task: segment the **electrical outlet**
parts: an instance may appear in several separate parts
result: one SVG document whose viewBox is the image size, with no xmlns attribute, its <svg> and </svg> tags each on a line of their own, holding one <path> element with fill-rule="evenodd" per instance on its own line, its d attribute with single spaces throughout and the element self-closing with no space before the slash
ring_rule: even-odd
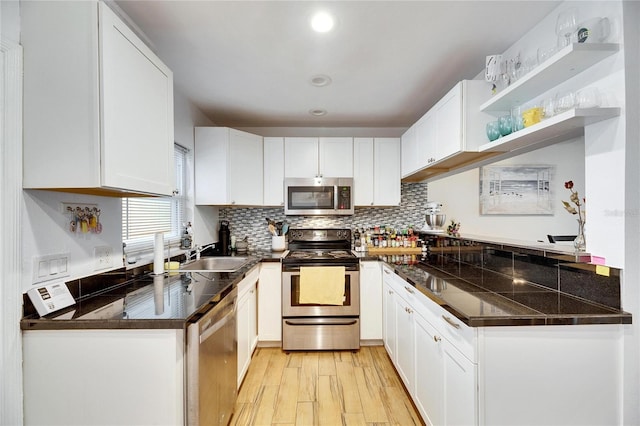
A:
<svg viewBox="0 0 640 426">
<path fill-rule="evenodd" d="M 94 257 L 95 263 L 94 270 L 101 270 L 109 268 L 113 266 L 113 251 L 112 247 L 108 246 L 99 246 L 94 248 Z"/>
</svg>

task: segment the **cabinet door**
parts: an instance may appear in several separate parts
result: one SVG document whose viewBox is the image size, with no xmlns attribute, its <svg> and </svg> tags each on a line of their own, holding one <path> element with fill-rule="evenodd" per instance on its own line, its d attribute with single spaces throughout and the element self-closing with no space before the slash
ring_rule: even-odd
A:
<svg viewBox="0 0 640 426">
<path fill-rule="evenodd" d="M 396 348 L 397 342 L 396 319 L 396 313 L 395 292 L 392 287 L 384 277 L 383 294 L 383 339 L 385 348 L 389 356 L 395 364 L 396 360 Z M 383 267 L 383 277 L 385 270 Z"/>
<path fill-rule="evenodd" d="M 229 182 L 229 190 L 228 203 L 240 205 L 262 205 L 263 201 L 262 193 L 263 189 L 263 166 L 262 137 L 260 136 L 241 131 L 230 129 L 229 138 L 229 157 L 228 164 L 226 165 Z"/>
<path fill-rule="evenodd" d="M 282 291 L 281 264 L 278 262 L 263 262 L 261 265 L 257 292 L 258 300 L 258 337 L 260 342 L 280 342 L 282 338 L 282 314 L 281 310 L 282 302 Z"/>
<path fill-rule="evenodd" d="M 278 137 L 265 137 L 263 141 L 264 163 L 263 179 L 264 183 L 263 199 L 263 204 L 267 206 L 284 206 L 284 138 Z"/>
<path fill-rule="evenodd" d="M 324 137 L 319 139 L 319 175 L 326 177 L 353 177 L 353 138 L 349 137 Z"/>
<path fill-rule="evenodd" d="M 417 314 L 415 324 L 416 358 L 420 362 L 416 362 L 415 387 L 414 401 L 420 413 L 429 425 L 444 425 L 444 408 L 443 393 L 444 381 L 442 339 L 436 330 L 421 316 Z"/>
<path fill-rule="evenodd" d="M 465 426 L 478 424 L 477 407 L 478 401 L 477 392 L 476 371 L 477 367 L 451 344 L 447 340 L 442 339 L 444 384 L 443 396 L 444 404 L 444 420 L 443 424 Z"/>
<path fill-rule="evenodd" d="M 418 157 L 417 144 L 417 127 L 414 123 L 401 137 L 401 174 L 403 178 L 418 170 L 417 161 Z"/>
<path fill-rule="evenodd" d="M 248 306 L 248 325 L 247 329 L 248 331 L 249 353 L 249 362 L 254 349 L 256 348 L 258 340 L 257 325 L 257 281 L 251 287 L 249 291 L 248 300 L 247 302 Z"/>
<path fill-rule="evenodd" d="M 383 322 L 381 314 L 383 310 L 382 301 L 383 296 L 381 267 L 379 262 L 374 262 L 369 261 L 360 263 L 360 299 L 361 303 L 360 320 L 360 338 L 364 340 L 381 340 L 383 337 Z"/>
<path fill-rule="evenodd" d="M 221 205 L 228 204 L 228 186 L 227 167 L 229 155 L 229 129 L 224 127 L 195 127 L 194 171 L 195 189 L 195 205 Z"/>
<path fill-rule="evenodd" d="M 415 360 L 415 343 L 414 330 L 415 326 L 414 317 L 414 310 L 403 298 L 395 296 L 397 325 L 396 323 L 397 336 L 396 367 L 407 389 L 412 396 L 415 392 L 415 382 L 414 375 L 415 368 L 414 364 Z"/>
<path fill-rule="evenodd" d="M 237 387 L 239 388 L 248 369 L 250 358 L 249 325 L 249 296 L 247 292 L 242 297 L 238 298 L 236 318 L 236 327 L 237 331 L 236 335 L 237 345 Z"/>
<path fill-rule="evenodd" d="M 450 90 L 434 107 L 436 116 L 436 159 L 440 160 L 449 156 L 462 150 L 462 83 L 458 83 L 455 87 Z"/>
<path fill-rule="evenodd" d="M 354 138 L 353 144 L 354 152 L 353 158 L 354 164 L 354 204 L 357 206 L 370 206 L 374 204 L 374 138 Z M 398 176 L 398 186 L 400 182 Z"/>
<path fill-rule="evenodd" d="M 315 177 L 319 174 L 318 169 L 318 138 L 310 137 L 287 137 L 285 140 L 285 177 Z"/>
<path fill-rule="evenodd" d="M 171 195 L 175 187 L 173 144 L 173 86 L 172 73 L 105 4 L 100 3 L 100 50 L 102 113 L 101 169 L 103 186 L 160 194 Z"/>
<path fill-rule="evenodd" d="M 428 166 L 431 163 L 436 161 L 437 153 L 437 146 L 438 140 L 436 134 L 436 112 L 433 108 L 423 116 L 416 124 L 416 150 L 418 169 Z"/>
<path fill-rule="evenodd" d="M 383 206 L 396 206 L 400 204 L 401 198 L 400 154 L 400 140 L 397 138 L 375 138 L 374 143 L 374 205 Z M 355 190 L 357 191 L 357 185 Z"/>
</svg>

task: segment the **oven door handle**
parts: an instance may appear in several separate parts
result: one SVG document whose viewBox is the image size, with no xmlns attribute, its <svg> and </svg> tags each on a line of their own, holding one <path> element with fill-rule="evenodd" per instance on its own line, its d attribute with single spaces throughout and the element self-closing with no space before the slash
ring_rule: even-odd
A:
<svg viewBox="0 0 640 426">
<path fill-rule="evenodd" d="M 357 323 L 357 319 L 349 318 L 302 318 L 300 319 L 285 319 L 285 324 L 293 326 L 322 325 L 353 325 Z"/>
</svg>

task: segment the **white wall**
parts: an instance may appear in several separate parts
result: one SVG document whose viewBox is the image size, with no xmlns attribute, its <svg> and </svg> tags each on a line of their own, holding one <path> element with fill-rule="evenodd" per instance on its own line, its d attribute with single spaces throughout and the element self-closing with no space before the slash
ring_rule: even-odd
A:
<svg viewBox="0 0 640 426">
<path fill-rule="evenodd" d="M 22 244 L 23 278 L 23 292 L 32 287 L 34 263 L 34 259 L 40 256 L 69 253 L 69 277 L 60 279 L 66 281 L 98 273 L 95 268 L 93 249 L 98 246 L 110 246 L 113 253 L 113 266 L 110 270 L 122 267 L 122 230 L 121 199 L 44 191 L 29 190 L 23 192 Z M 100 220 L 103 230 L 101 234 L 74 232 L 70 232 L 71 215 L 63 210 L 62 203 L 96 204 L 101 211 Z"/>
<path fill-rule="evenodd" d="M 430 182 L 428 186 L 429 200 L 443 203 L 442 211 L 447 215 L 447 225 L 451 219 L 461 223 L 461 233 L 481 236 L 507 238 L 528 241 L 547 241 L 547 234 L 556 235 L 569 235 L 577 233 L 577 223 L 574 216 L 565 211 L 560 200 L 569 200 L 570 192 L 563 187 L 564 182 L 572 179 L 579 193 L 584 195 L 584 164 L 581 160 L 584 155 L 584 144 L 581 138 L 558 144 L 539 150 L 494 163 L 492 165 L 555 165 L 555 175 L 551 178 L 554 186 L 551 190 L 556 213 L 552 215 L 531 216 L 527 215 L 480 215 L 479 187 L 480 169 L 475 169 L 446 178 Z"/>
<path fill-rule="evenodd" d="M 640 167 L 640 147 L 638 143 L 640 135 L 640 65 L 640 3 L 635 1 L 627 1 L 623 3 L 624 13 L 625 54 L 626 79 L 625 83 L 626 97 L 626 112 L 629 119 L 626 124 L 627 142 L 625 149 L 625 210 L 623 215 L 624 225 L 624 234 L 614 238 L 620 242 L 624 237 L 625 262 L 622 291 L 623 308 L 634 314 L 633 324 L 627 327 L 625 336 L 624 391 L 624 414 L 625 424 L 640 424 L 640 355 L 640 322 L 637 317 L 640 313 L 640 244 Z"/>
</svg>

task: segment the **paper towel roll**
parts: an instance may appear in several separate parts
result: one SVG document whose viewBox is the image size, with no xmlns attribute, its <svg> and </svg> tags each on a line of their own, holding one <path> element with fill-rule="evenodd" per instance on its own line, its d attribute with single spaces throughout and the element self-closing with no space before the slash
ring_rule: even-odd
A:
<svg viewBox="0 0 640 426">
<path fill-rule="evenodd" d="M 159 275 L 154 277 L 154 298 L 155 314 L 160 315 L 164 313 L 164 276 Z"/>
<path fill-rule="evenodd" d="M 164 254 L 163 233 L 159 232 L 155 233 L 154 240 L 154 256 L 153 273 L 157 275 L 164 273 Z"/>
</svg>

